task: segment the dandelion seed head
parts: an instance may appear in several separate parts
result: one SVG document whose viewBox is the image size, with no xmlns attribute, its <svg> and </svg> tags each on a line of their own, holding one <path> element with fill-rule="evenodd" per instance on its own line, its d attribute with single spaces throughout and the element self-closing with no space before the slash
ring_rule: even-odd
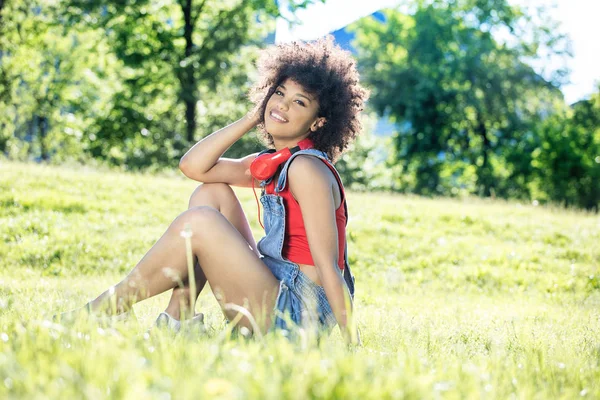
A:
<svg viewBox="0 0 600 400">
<path fill-rule="evenodd" d="M 11 378 L 9 377 L 4 380 L 4 384 L 6 388 L 11 389 L 13 386 L 13 382 Z"/>
<path fill-rule="evenodd" d="M 193 234 L 191 230 L 183 230 L 180 232 L 180 236 L 184 238 L 191 238 Z"/>
<path fill-rule="evenodd" d="M 240 330 L 240 334 L 245 337 L 249 337 L 251 335 L 251 331 L 246 327 L 241 327 Z"/>
</svg>

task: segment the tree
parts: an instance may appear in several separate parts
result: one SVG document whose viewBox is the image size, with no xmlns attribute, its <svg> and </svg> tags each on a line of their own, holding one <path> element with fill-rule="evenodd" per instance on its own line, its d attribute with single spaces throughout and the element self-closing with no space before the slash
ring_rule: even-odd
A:
<svg viewBox="0 0 600 400">
<path fill-rule="evenodd" d="M 412 191 L 423 194 L 447 194 L 471 167 L 475 169 L 474 192 L 486 196 L 495 195 L 506 196 L 525 191 L 527 186 L 514 184 L 518 177 L 532 172 L 521 168 L 520 157 L 511 157 L 512 154 L 529 154 L 533 148 L 524 145 L 537 121 L 552 109 L 553 100 L 561 96 L 557 89 L 564 71 L 557 71 L 551 78 L 545 79 L 534 71 L 524 60 L 539 58 L 543 48 L 552 55 L 567 54 L 565 38 L 549 29 L 550 25 L 538 26 L 518 8 L 509 5 L 506 0 L 455 0 L 447 3 L 419 1 L 413 14 L 407 15 L 395 10 L 384 11 L 385 21 L 366 19 L 355 25 L 359 67 L 363 77 L 373 88 L 371 104 L 380 115 L 389 116 L 400 127 L 395 139 L 397 158 L 404 173 L 415 174 L 414 182 L 397 180 L 396 189 Z M 508 37 L 501 43 L 497 38 Z"/>
<path fill-rule="evenodd" d="M 532 163 L 537 175 L 537 183 L 543 195 L 549 200 L 561 203 L 567 206 L 575 206 L 598 211 L 600 206 L 600 86 L 597 93 L 590 99 L 579 101 L 567 110 L 557 112 L 544 121 L 539 127 L 540 144 L 534 151 L 532 155 Z"/>
<path fill-rule="evenodd" d="M 0 123 L 1 131 L 0 146 L 4 152 L 25 152 L 42 160 L 48 160 L 51 154 L 61 148 L 73 145 L 85 125 L 84 121 L 74 121 L 73 107 L 87 97 L 82 94 L 81 84 L 86 74 L 91 73 L 97 60 L 90 57 L 102 45 L 102 40 L 92 30 L 85 33 L 73 31 L 66 35 L 62 28 L 54 25 L 55 15 L 50 12 L 49 3 L 35 0 L 29 0 L 25 2 L 7 2 L 2 4 L 0 32 Z M 97 93 L 98 87 L 87 87 Z"/>
<path fill-rule="evenodd" d="M 380 137 L 376 136 L 373 132 L 377 122 L 377 117 L 373 111 L 369 113 L 363 113 L 361 120 L 363 131 L 350 146 L 350 147 L 336 163 L 336 167 L 344 183 L 345 187 L 354 191 L 359 191 L 390 190 L 391 173 L 386 164 L 388 155 L 387 148 L 390 144 L 390 138 Z"/>
<path fill-rule="evenodd" d="M 115 163 L 123 162 L 121 142 L 137 151 L 137 163 L 146 164 L 162 156 L 175 157 L 192 142 L 198 138 L 198 123 L 204 129 L 223 114 L 222 108 L 232 100 L 240 104 L 229 110 L 229 121 L 248 105 L 245 96 L 251 65 L 258 45 L 262 43 L 279 11 L 274 0 L 191 0 L 163 1 L 141 0 L 136 2 L 99 0 L 69 0 L 66 6 L 62 5 L 64 23 L 73 26 L 84 22 L 105 30 L 115 55 L 123 64 L 123 84 L 114 96 L 113 108 L 106 113 L 106 119 L 98 121 L 94 143 L 90 144 L 90 150 L 94 156 L 108 157 L 115 156 Z M 304 7 L 311 1 L 293 1 L 291 7 Z"/>
<path fill-rule="evenodd" d="M 7 70 L 4 66 L 5 61 L 4 61 L 6 50 L 4 47 L 4 42 L 2 39 L 5 33 L 4 32 L 6 25 L 4 21 L 4 15 L 5 4 L 4 0 L 0 0 L 0 111 L 7 110 L 9 104 L 11 100 L 9 86 L 10 82 L 8 76 Z M 7 143 L 10 136 L 7 132 L 8 130 L 8 124 L 5 117 L 0 119 L 0 152 L 5 152 Z"/>
</svg>

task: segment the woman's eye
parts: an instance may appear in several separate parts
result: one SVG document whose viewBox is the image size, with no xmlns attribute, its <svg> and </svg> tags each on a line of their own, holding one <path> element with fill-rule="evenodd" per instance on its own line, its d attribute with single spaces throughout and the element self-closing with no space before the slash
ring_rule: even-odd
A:
<svg viewBox="0 0 600 400">
<path fill-rule="evenodd" d="M 304 107 L 305 105 L 305 103 L 304 102 L 300 100 L 296 100 L 296 103 Z"/>
<path fill-rule="evenodd" d="M 280 90 L 276 90 L 275 93 L 276 94 L 280 96 L 283 96 L 283 94 Z"/>
</svg>

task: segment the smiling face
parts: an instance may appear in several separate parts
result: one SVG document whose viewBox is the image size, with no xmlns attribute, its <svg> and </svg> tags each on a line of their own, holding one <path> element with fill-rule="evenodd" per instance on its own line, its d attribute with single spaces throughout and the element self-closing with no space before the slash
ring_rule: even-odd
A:
<svg viewBox="0 0 600 400">
<path fill-rule="evenodd" d="M 273 94 L 269 99 L 266 106 L 264 118 L 266 131 L 272 136 L 276 149 L 295 146 L 297 142 L 307 137 L 311 132 L 316 130 L 325 122 L 324 118 L 318 116 L 319 106 L 318 100 L 311 94 L 306 91 L 301 85 L 288 78 L 279 85 Z"/>
</svg>

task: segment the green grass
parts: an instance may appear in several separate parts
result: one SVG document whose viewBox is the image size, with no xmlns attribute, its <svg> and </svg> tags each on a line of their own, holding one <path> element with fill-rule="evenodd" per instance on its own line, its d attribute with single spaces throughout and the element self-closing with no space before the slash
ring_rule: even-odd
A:
<svg viewBox="0 0 600 400">
<path fill-rule="evenodd" d="M 139 321 L 107 327 L 83 323 L 67 328 L 46 321 L 50 315 L 82 305 L 127 273 L 185 207 L 195 184 L 177 174 L 154 176 L 75 168 L 0 162 L 0 398 L 150 398 L 165 399 L 228 398 L 293 399 L 318 398 L 491 398 L 600 398 L 600 216 L 581 212 L 500 201 L 434 199 L 378 194 L 348 193 L 351 218 L 349 223 L 350 257 L 357 280 L 356 310 L 365 347 L 348 351 L 336 331 L 326 340 L 293 343 L 272 334 L 259 341 L 228 338 L 223 318 L 209 290 L 201 294 L 197 310 L 206 312 L 207 334 L 145 333 L 167 301 L 167 293 L 135 306 Z M 261 235 L 251 190 L 237 190 L 257 238 Z"/>
</svg>

